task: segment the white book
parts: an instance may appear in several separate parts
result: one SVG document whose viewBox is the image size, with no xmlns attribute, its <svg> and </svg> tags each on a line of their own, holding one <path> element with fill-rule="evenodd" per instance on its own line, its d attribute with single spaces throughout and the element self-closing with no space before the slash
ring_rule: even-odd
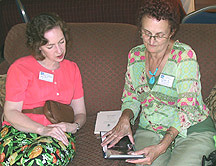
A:
<svg viewBox="0 0 216 166">
<path fill-rule="evenodd" d="M 121 115 L 122 111 L 120 110 L 116 110 L 114 111 L 101 111 L 97 113 L 97 116 L 95 126 L 94 134 L 100 134 L 101 131 L 109 131 L 115 127 Z"/>
</svg>

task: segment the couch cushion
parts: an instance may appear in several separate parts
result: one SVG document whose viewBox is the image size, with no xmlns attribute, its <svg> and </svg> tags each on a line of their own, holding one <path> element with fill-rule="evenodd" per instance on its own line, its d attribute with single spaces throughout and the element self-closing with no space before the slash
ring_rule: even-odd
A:
<svg viewBox="0 0 216 166">
<path fill-rule="evenodd" d="M 212 116 L 216 123 L 216 83 L 215 85 L 211 91 L 209 96 L 205 99 L 205 102 L 207 106 L 210 110 L 212 114 Z"/>
<path fill-rule="evenodd" d="M 5 73 L 4 75 L 0 75 L 0 106 L 3 108 L 5 100 L 5 90 L 6 76 L 7 76 Z"/>
</svg>

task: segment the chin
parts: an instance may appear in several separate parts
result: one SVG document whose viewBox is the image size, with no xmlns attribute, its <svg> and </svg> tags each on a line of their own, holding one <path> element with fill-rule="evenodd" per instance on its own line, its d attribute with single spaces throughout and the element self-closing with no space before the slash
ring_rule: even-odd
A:
<svg viewBox="0 0 216 166">
<path fill-rule="evenodd" d="M 152 53 L 157 53 L 158 51 L 158 47 L 156 46 L 148 46 L 146 47 L 147 51 L 148 51 Z"/>
</svg>

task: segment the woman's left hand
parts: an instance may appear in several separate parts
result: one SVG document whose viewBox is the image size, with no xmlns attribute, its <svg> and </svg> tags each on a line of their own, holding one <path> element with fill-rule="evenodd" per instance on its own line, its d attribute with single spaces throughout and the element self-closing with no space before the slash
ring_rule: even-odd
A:
<svg viewBox="0 0 216 166">
<path fill-rule="evenodd" d="M 69 132 L 73 133 L 73 134 L 77 132 L 77 125 L 78 124 L 74 123 L 60 122 L 60 123 L 48 125 L 48 126 L 55 127 L 59 127 L 65 132 Z"/>
<path fill-rule="evenodd" d="M 145 158 L 141 159 L 133 160 L 135 159 L 131 160 L 129 159 L 127 160 L 126 161 L 126 162 L 138 164 L 149 165 L 151 165 L 155 159 L 156 159 L 162 154 L 162 150 L 160 144 L 156 145 L 154 145 L 146 147 L 143 149 L 138 151 L 132 152 L 132 154 L 137 155 L 139 155 L 144 154 Z"/>
</svg>

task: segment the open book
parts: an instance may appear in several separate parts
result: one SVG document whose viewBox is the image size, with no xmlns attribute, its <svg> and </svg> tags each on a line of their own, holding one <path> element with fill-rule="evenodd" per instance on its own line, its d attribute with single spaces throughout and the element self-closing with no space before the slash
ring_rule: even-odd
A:
<svg viewBox="0 0 216 166">
<path fill-rule="evenodd" d="M 132 145 L 128 137 L 129 136 L 126 136 L 124 137 L 115 145 L 111 148 L 108 148 L 108 146 L 104 146 L 103 148 L 103 152 L 104 158 L 109 159 L 137 159 L 144 158 L 144 155 L 136 155 L 128 154 L 128 152 L 133 151 L 135 151 L 134 146 L 135 145 Z M 102 138 L 102 136 L 107 132 L 101 132 L 100 134 L 101 136 L 101 141 L 105 140 L 105 138 Z"/>
<path fill-rule="evenodd" d="M 109 131 L 115 127 L 122 113 L 122 111 L 120 110 L 116 110 L 114 111 L 101 111 L 97 113 L 97 116 L 95 126 L 94 134 L 100 134 L 100 131 Z"/>
</svg>

